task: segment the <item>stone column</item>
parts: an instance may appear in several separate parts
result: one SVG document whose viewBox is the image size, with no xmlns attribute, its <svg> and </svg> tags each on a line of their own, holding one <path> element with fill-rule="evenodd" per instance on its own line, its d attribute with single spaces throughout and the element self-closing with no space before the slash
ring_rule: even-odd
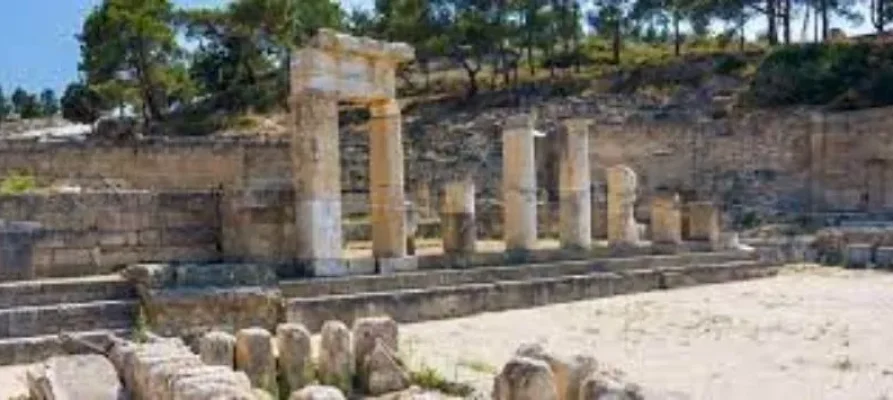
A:
<svg viewBox="0 0 893 400">
<path fill-rule="evenodd" d="M 473 180 L 469 177 L 447 183 L 444 188 L 442 212 L 441 216 L 443 244 L 444 253 L 462 266 L 467 265 L 468 258 L 475 252 L 476 240 L 475 197 L 475 189 Z"/>
<path fill-rule="evenodd" d="M 310 267 L 315 276 L 339 276 L 347 273 L 342 254 L 341 193 L 339 155 L 339 139 L 337 98 L 331 94 L 313 90 L 305 90 L 291 95 L 295 126 L 292 132 L 291 149 L 296 207 L 296 222 L 297 258 L 299 262 Z"/>
<path fill-rule="evenodd" d="M 655 249 L 659 251 L 666 250 L 671 252 L 676 250 L 677 246 L 681 244 L 682 240 L 682 232 L 681 207 L 679 197 L 675 192 L 658 192 L 652 197 L 651 206 L 651 223 L 652 243 Z"/>
<path fill-rule="evenodd" d="M 559 234 L 561 245 L 564 249 L 579 250 L 586 250 L 590 248 L 592 239 L 591 210 L 589 147 L 589 137 L 588 121 L 583 119 L 566 120 L 560 137 L 559 182 L 560 210 L 559 214 L 560 228 Z"/>
<path fill-rule="evenodd" d="M 506 120 L 503 132 L 503 198 L 504 238 L 507 252 L 522 255 L 535 247 L 537 240 L 537 200 L 534 141 L 534 119 L 530 114 L 514 115 Z"/>
<path fill-rule="evenodd" d="M 607 169 L 607 203 L 608 210 L 607 214 L 608 236 L 609 245 L 623 247 L 636 245 L 639 240 L 638 228 L 634 218 L 637 180 L 635 172 L 630 168 L 624 165 L 618 165 Z"/>
<path fill-rule="evenodd" d="M 689 236 L 691 240 L 696 241 L 708 242 L 712 245 L 718 242 L 720 230 L 720 217 L 718 208 L 711 201 L 702 201 L 698 202 L 693 202 L 688 205 L 688 216 Z"/>
<path fill-rule="evenodd" d="M 372 242 L 373 254 L 382 272 L 389 272 L 397 270 L 416 269 L 412 259 L 407 256 L 407 244 L 406 197 L 404 191 L 404 157 L 402 141 L 401 115 L 399 106 L 395 100 L 387 100 L 371 104 L 370 109 L 371 118 L 369 131 L 370 165 L 370 187 Z"/>
</svg>

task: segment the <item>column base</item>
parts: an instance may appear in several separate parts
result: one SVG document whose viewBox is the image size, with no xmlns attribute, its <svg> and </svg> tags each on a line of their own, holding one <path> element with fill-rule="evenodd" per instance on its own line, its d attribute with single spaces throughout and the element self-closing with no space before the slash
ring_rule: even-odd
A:
<svg viewBox="0 0 893 400">
<path fill-rule="evenodd" d="M 459 269 L 464 269 L 471 268 L 474 264 L 474 253 L 450 252 L 443 254 L 448 268 Z"/>
<path fill-rule="evenodd" d="M 408 256 L 406 257 L 382 258 L 376 259 L 377 269 L 380 274 L 391 274 L 399 272 L 412 271 L 418 270 L 418 259 L 414 256 Z"/>
<path fill-rule="evenodd" d="M 307 259 L 298 261 L 298 265 L 311 276 L 318 277 L 338 277 L 350 275 L 349 265 L 346 259 L 338 259 Z"/>
<path fill-rule="evenodd" d="M 652 253 L 658 255 L 670 255 L 680 253 L 683 251 L 683 246 L 681 243 L 661 242 L 652 242 L 651 249 L 652 247 Z"/>
<path fill-rule="evenodd" d="M 532 251 L 528 249 L 507 249 L 505 252 L 505 259 L 507 263 L 512 264 L 517 264 L 530 262 L 532 258 Z"/>
</svg>

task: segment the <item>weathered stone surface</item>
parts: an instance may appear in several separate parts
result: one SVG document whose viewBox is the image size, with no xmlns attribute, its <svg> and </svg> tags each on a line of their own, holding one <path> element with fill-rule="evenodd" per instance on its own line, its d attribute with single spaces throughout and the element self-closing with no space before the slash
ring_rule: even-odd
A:
<svg viewBox="0 0 893 400">
<path fill-rule="evenodd" d="M 358 372 L 365 361 L 367 356 L 374 348 L 378 339 L 393 352 L 398 352 L 399 334 L 399 328 L 397 322 L 387 316 L 375 317 L 362 318 L 355 321 L 353 325 L 353 346 L 356 363 L 356 367 Z"/>
<path fill-rule="evenodd" d="M 76 355 L 70 356 L 53 357 L 28 371 L 27 376 L 30 396 L 37 400 L 77 400 L 81 399 L 100 400 L 116 400 L 125 398 L 125 392 L 114 366 L 108 359 L 99 355 Z"/>
<path fill-rule="evenodd" d="M 635 245 L 639 240 L 639 233 L 634 216 L 636 199 L 637 177 L 632 169 L 622 164 L 608 168 L 607 173 L 607 212 L 608 238 L 609 244 L 621 247 Z"/>
<path fill-rule="evenodd" d="M 643 400 L 642 390 L 637 385 L 625 383 L 619 379 L 604 373 L 597 373 L 587 377 L 582 383 L 579 389 L 579 400 Z"/>
<path fill-rule="evenodd" d="M 211 331 L 202 336 L 199 342 L 199 351 L 201 359 L 205 364 L 225 366 L 232 368 L 234 366 L 236 337 L 226 332 L 218 331 Z"/>
<path fill-rule="evenodd" d="M 845 249 L 845 264 L 847 267 L 858 268 L 866 267 L 872 264 L 873 249 L 871 245 L 867 244 L 848 244 Z"/>
<path fill-rule="evenodd" d="M 495 378 L 492 396 L 494 400 L 558 400 L 558 392 L 554 382 L 554 376 L 548 364 L 544 361 L 523 357 L 516 356 L 505 365 L 499 375 Z"/>
<path fill-rule="evenodd" d="M 344 395 L 337 387 L 328 386 L 313 385 L 292 393 L 288 400 L 346 400 Z"/>
<path fill-rule="evenodd" d="M 291 393 L 305 386 L 314 379 L 314 373 L 311 355 L 311 335 L 304 325 L 292 323 L 278 325 L 276 334 L 279 372 L 287 393 Z"/>
<path fill-rule="evenodd" d="M 192 289 L 160 289 L 141 292 L 142 302 L 147 305 L 147 315 L 151 329 L 159 334 L 169 336 L 186 336 L 211 329 L 218 329 L 230 331 L 251 327 L 262 327 L 268 329 L 274 329 L 279 320 L 282 298 L 280 291 L 274 287 L 239 287 Z"/>
<path fill-rule="evenodd" d="M 355 360 L 353 354 L 350 331 L 345 324 L 339 321 L 328 321 L 322 326 L 318 366 L 318 377 L 324 385 L 334 386 L 346 392 L 350 392 L 355 369 Z"/>
<path fill-rule="evenodd" d="M 598 369 L 598 365 L 595 358 L 578 355 L 567 357 L 560 356 L 556 354 L 547 352 L 540 344 L 524 344 L 516 352 L 517 356 L 525 357 L 544 361 L 548 364 L 553 374 L 558 397 L 559 400 L 577 400 L 579 388 L 585 378 Z"/>
<path fill-rule="evenodd" d="M 365 389 L 369 393 L 373 395 L 379 395 L 387 393 L 399 391 L 407 388 L 410 384 L 410 378 L 406 369 L 402 366 L 389 346 L 385 344 L 383 339 L 376 339 L 374 348 L 365 356 L 362 368 L 362 377 Z"/>
<path fill-rule="evenodd" d="M 702 241 L 710 243 L 714 245 L 718 243 L 720 231 L 720 216 L 718 207 L 713 202 L 707 201 L 700 201 L 687 204 L 688 216 L 688 232 L 691 240 Z"/>
<path fill-rule="evenodd" d="M 276 366 L 272 345 L 272 336 L 267 330 L 260 328 L 247 328 L 239 331 L 236 336 L 235 364 L 237 369 L 246 373 L 254 387 L 263 389 L 275 395 L 278 393 Z"/>
</svg>

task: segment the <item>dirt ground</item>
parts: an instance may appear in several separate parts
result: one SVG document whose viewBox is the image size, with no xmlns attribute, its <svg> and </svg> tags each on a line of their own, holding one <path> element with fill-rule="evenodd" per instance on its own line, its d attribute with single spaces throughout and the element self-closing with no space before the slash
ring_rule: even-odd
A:
<svg viewBox="0 0 893 400">
<path fill-rule="evenodd" d="M 802 267 L 789 269 L 777 278 L 622 296 L 552 306 L 401 326 L 401 353 L 417 368 L 422 365 L 436 368 L 444 378 L 471 383 L 480 393 L 489 393 L 493 376 L 522 342 L 538 342 L 563 354 L 579 353 L 592 355 L 603 364 L 621 370 L 633 381 L 660 392 L 686 393 L 690 399 L 823 399 L 860 400 L 893 399 L 893 273 Z M 24 391 L 22 367 L 0 368 L 0 399 L 7 399 Z"/>
<path fill-rule="evenodd" d="M 630 295 L 456 319 L 401 326 L 402 351 L 417 367 L 422 364 L 438 369 L 445 377 L 471 383 L 483 393 L 489 393 L 493 376 L 516 348 L 524 342 L 538 342 L 563 354 L 589 354 L 604 364 L 621 370 L 633 381 L 656 391 L 686 394 L 690 399 L 882 399 L 893 398 L 893 350 L 890 346 L 893 329 L 893 273 L 804 267 L 792 268 L 776 278 Z"/>
</svg>

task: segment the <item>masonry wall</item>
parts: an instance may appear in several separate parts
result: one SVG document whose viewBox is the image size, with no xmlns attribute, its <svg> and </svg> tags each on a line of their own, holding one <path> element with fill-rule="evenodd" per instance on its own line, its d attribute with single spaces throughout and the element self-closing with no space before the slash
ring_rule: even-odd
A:
<svg viewBox="0 0 893 400">
<path fill-rule="evenodd" d="M 36 274 L 43 277 L 77 276 L 110 273 L 126 265 L 139 262 L 190 261 L 200 262 L 218 260 L 221 256 L 219 234 L 220 229 L 219 196 L 215 192 L 201 191 L 164 192 L 128 191 L 127 192 L 67 193 L 0 196 L 0 219 L 37 221 L 46 229 L 35 246 L 34 263 Z"/>
</svg>

